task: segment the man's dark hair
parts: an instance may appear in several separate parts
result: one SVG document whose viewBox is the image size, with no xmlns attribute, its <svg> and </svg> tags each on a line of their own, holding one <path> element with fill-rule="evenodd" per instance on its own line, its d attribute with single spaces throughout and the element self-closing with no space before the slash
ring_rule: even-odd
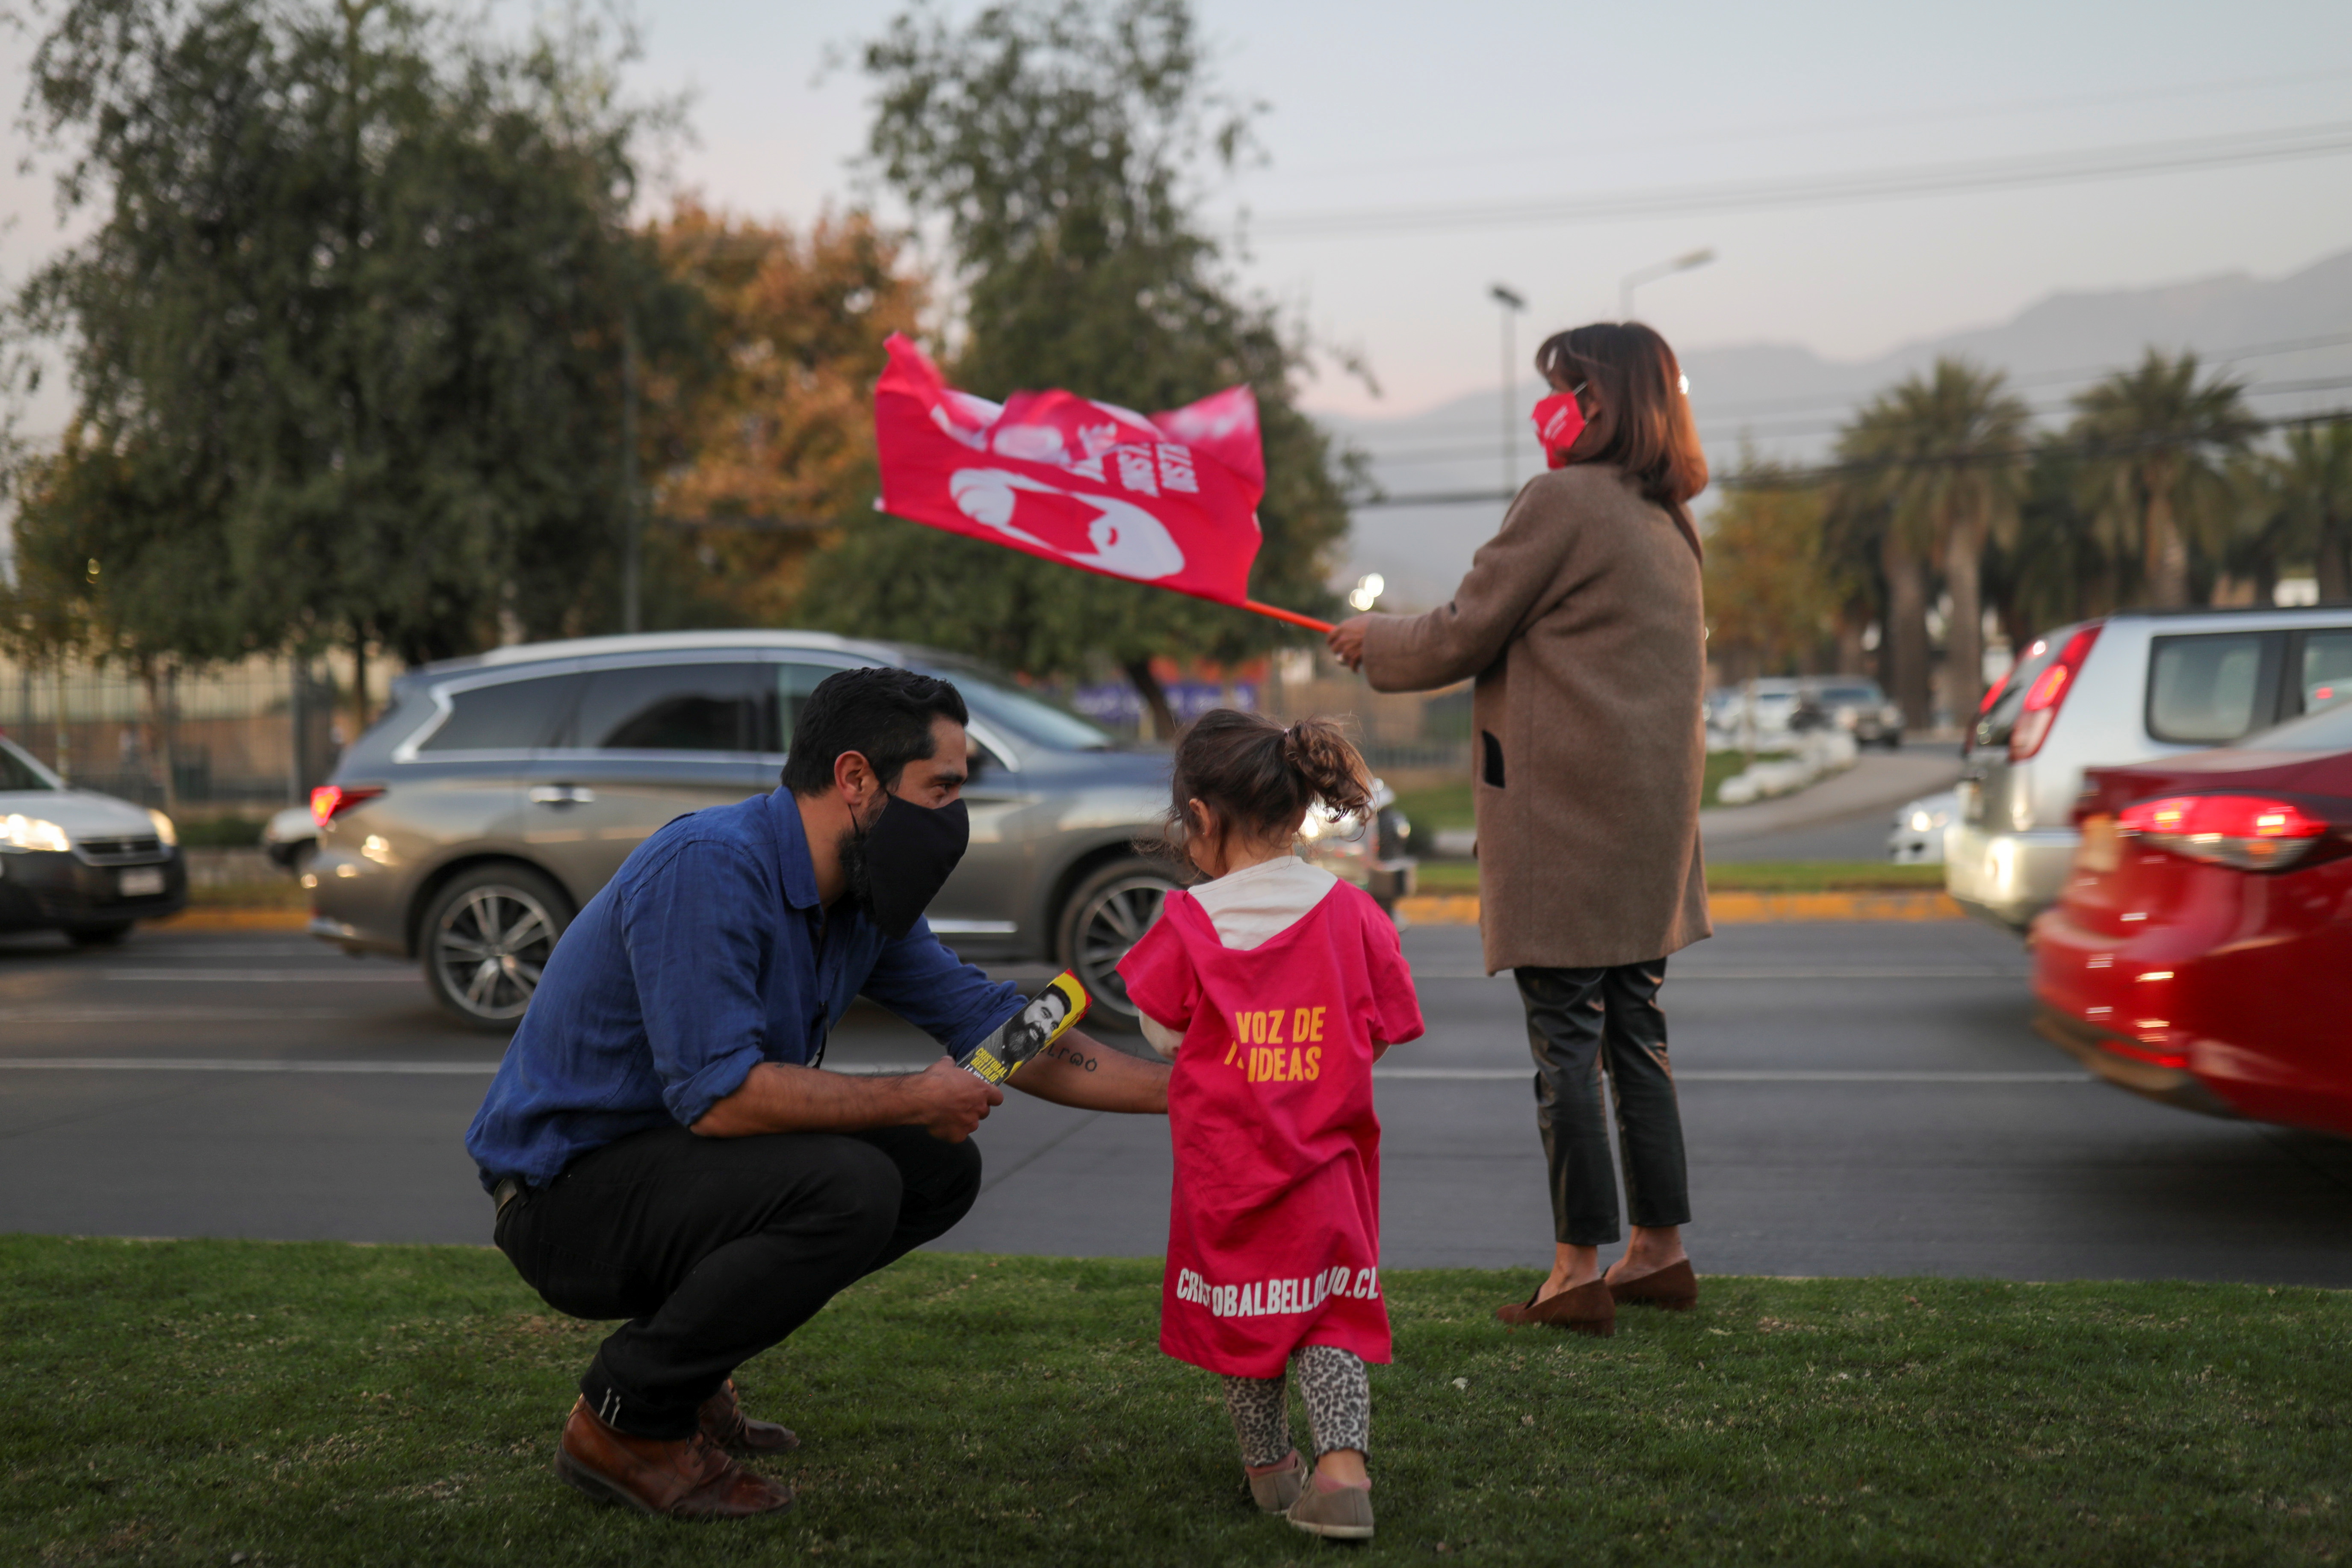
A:
<svg viewBox="0 0 2352 1568">
<path fill-rule="evenodd" d="M 831 786 L 837 757 L 851 751 L 862 754 L 887 789 L 896 784 L 909 762 L 929 759 L 937 749 L 931 725 L 941 715 L 962 726 L 970 723 L 967 707 L 954 686 L 948 681 L 898 668 L 866 668 L 840 671 L 819 683 L 803 702 L 792 736 L 781 783 L 796 796 L 816 795 Z"/>
</svg>

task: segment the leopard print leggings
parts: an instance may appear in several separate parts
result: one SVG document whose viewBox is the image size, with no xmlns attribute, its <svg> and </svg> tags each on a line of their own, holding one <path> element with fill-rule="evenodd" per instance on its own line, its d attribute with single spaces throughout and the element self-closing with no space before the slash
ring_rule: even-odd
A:
<svg viewBox="0 0 2352 1568">
<path fill-rule="evenodd" d="M 1314 1458 L 1339 1449 L 1369 1454 L 1370 1392 L 1366 1364 L 1352 1352 L 1328 1345 L 1307 1345 L 1293 1352 L 1291 1363 L 1307 1410 L 1315 1447 Z M 1293 1446 L 1289 1427 L 1286 1378 L 1256 1379 L 1227 1375 L 1223 1382 L 1245 1466 L 1260 1468 L 1279 1462 Z"/>
</svg>

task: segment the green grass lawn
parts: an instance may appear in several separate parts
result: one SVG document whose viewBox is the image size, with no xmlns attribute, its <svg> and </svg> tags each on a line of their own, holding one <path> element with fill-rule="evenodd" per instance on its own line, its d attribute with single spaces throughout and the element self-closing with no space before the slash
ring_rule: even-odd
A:
<svg viewBox="0 0 2352 1568">
<path fill-rule="evenodd" d="M 1936 890 L 1945 886 L 1942 865 L 1899 865 L 1885 862 L 1800 861 L 1796 862 L 1732 862 L 1707 866 L 1708 889 L 1715 892 L 1785 892 Z M 1429 894 L 1477 891 L 1477 866 L 1473 860 L 1421 861 L 1417 873 L 1418 890 Z"/>
<path fill-rule="evenodd" d="M 1158 1263 L 919 1255 L 846 1293 L 788 1344 L 742 1370 L 749 1408 L 798 1427 L 805 1448 L 772 1468 L 801 1490 L 800 1507 L 775 1520 L 688 1527 L 592 1504 L 553 1479 L 551 1445 L 599 1329 L 550 1313 L 492 1251 L 473 1248 L 62 1240 L 0 1237 L 0 1560 L 12 1563 L 1268 1563 L 1346 1557 L 1248 1509 L 1214 1379 L 1157 1352 Z M 1398 1360 L 1375 1371 L 1374 1469 L 1381 1532 L 1366 1559 L 1526 1563 L 2261 1563 L 2340 1561 L 2352 1539 L 2352 1298 L 2305 1289 L 2161 1284 L 2019 1286 L 1972 1281 L 1712 1279 L 1695 1313 L 1627 1312 L 1612 1342 L 1498 1328 L 1488 1312 L 1534 1276 L 1418 1270 L 1389 1278 Z"/>
</svg>

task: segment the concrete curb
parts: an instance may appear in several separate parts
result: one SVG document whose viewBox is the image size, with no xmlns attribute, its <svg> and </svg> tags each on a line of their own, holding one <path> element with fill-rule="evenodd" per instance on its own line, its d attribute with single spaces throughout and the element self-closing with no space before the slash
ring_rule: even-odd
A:
<svg viewBox="0 0 2352 1568">
<path fill-rule="evenodd" d="M 1946 893 L 1930 889 L 1873 892 L 1771 893 L 1727 891 L 1709 894 L 1709 910 L 1715 924 L 1811 921 L 1920 921 L 1965 919 L 1965 912 Z M 1424 926 L 1476 926 L 1481 903 L 1476 894 L 1418 895 L 1401 900 L 1397 910 L 1410 924 Z"/>
<path fill-rule="evenodd" d="M 201 907 L 191 908 L 167 919 L 146 922 L 148 929 L 175 932 L 198 933 L 246 931 L 304 932 L 311 916 L 303 909 Z"/>
<path fill-rule="evenodd" d="M 1769 893 L 1727 891 L 1709 894 L 1710 913 L 1717 924 L 1810 921 L 1918 921 L 1964 919 L 1964 911 L 1944 892 L 1928 889 L 1874 892 Z M 241 931 L 306 931 L 310 916 L 299 910 L 198 907 L 161 921 L 150 922 L 152 929 L 192 933 Z M 1479 922 L 1480 900 L 1476 894 L 1414 895 L 1399 901 L 1398 911 L 1412 925 L 1475 927 Z"/>
</svg>

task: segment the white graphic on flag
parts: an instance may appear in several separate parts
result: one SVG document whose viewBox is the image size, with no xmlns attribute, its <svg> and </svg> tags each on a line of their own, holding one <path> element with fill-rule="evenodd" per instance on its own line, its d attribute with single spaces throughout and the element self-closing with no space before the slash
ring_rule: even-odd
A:
<svg viewBox="0 0 2352 1568">
<path fill-rule="evenodd" d="M 953 472 L 949 486 L 958 509 L 971 519 L 1024 543 L 1084 566 L 1136 580 L 1150 581 L 1181 573 L 1186 564 L 1181 551 L 1160 521 L 1139 506 L 1110 497 L 1067 490 L 1020 474 L 994 468 L 966 468 Z M 1087 529 L 1093 554 L 1066 551 L 1016 526 L 1013 521 L 1019 491 L 1065 496 L 1097 510 Z"/>
</svg>

